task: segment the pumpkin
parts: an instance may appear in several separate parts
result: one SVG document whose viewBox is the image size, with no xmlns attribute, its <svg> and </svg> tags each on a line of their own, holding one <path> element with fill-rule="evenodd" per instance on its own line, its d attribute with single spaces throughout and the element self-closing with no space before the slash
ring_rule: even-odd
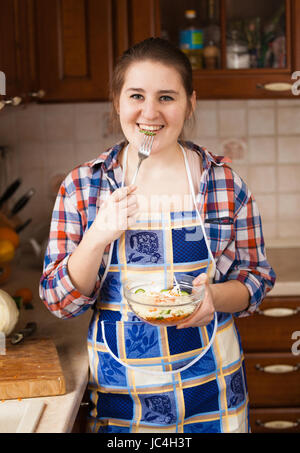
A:
<svg viewBox="0 0 300 453">
<path fill-rule="evenodd" d="M 0 332 L 3 332 L 7 336 L 12 332 L 17 323 L 19 316 L 19 312 L 15 302 L 13 298 L 4 290 L 0 289 Z"/>
</svg>

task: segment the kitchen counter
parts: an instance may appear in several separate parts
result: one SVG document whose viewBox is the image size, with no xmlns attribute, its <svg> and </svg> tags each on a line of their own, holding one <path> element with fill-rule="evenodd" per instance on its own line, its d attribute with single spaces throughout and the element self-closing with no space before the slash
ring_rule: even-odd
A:
<svg viewBox="0 0 300 453">
<path fill-rule="evenodd" d="M 267 295 L 273 297 L 276 296 L 300 296 L 300 247 L 298 243 L 296 246 L 291 244 L 288 246 L 283 244 L 279 244 L 276 246 L 266 248 L 267 258 L 270 264 L 273 268 L 277 277 L 274 288 Z"/>
<path fill-rule="evenodd" d="M 13 295 L 15 290 L 22 287 L 27 287 L 31 289 L 34 295 L 33 302 L 34 309 L 21 309 L 19 321 L 16 328 L 24 328 L 27 322 L 33 321 L 37 322 L 37 330 L 33 337 L 48 337 L 52 339 L 56 345 L 61 365 L 66 382 L 66 394 L 57 396 L 34 398 L 34 400 L 41 400 L 46 404 L 35 432 L 40 433 L 62 433 L 71 432 L 88 380 L 87 330 L 92 313 L 92 309 L 87 311 L 81 315 L 67 320 L 62 320 L 51 314 L 40 299 L 38 293 L 39 280 L 41 275 L 41 270 L 36 268 L 29 267 L 24 269 L 16 267 L 13 271 L 10 281 L 0 288 Z"/>
</svg>

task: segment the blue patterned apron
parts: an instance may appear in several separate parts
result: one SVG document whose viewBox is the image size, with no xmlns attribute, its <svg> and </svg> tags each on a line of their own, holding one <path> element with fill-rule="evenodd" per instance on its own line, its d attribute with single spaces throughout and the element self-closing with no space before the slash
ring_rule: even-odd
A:
<svg viewBox="0 0 300 453">
<path fill-rule="evenodd" d="M 248 399 L 242 349 L 232 316 L 224 313 L 217 313 L 214 320 L 206 326 L 177 330 L 175 326 L 155 326 L 141 321 L 130 309 L 123 295 L 123 280 L 136 275 L 138 279 L 148 276 L 164 279 L 169 284 L 173 282 L 174 276 L 179 280 L 181 274 L 188 274 L 195 277 L 203 272 L 214 273 L 215 263 L 206 236 L 201 217 L 197 208 L 192 181 L 185 150 L 181 147 L 184 156 L 187 174 L 194 203 L 196 210 L 175 212 L 143 213 L 134 227 L 127 230 L 111 246 L 109 260 L 102 282 L 99 299 L 95 307 L 88 334 L 88 347 L 90 366 L 89 391 L 93 406 L 88 419 L 88 432 L 135 433 L 248 432 Z"/>
</svg>

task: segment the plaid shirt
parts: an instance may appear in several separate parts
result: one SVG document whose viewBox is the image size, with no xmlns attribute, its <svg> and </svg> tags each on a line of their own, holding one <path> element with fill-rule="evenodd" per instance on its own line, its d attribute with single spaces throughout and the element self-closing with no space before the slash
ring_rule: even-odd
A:
<svg viewBox="0 0 300 453">
<path fill-rule="evenodd" d="M 250 294 L 250 302 L 247 309 L 234 315 L 238 317 L 246 316 L 255 311 L 267 293 L 274 285 L 276 276 L 266 258 L 260 215 L 257 206 L 249 189 L 240 177 L 227 165 L 225 157 L 212 155 L 204 148 L 189 142 L 183 144 L 199 154 L 202 160 L 203 171 L 197 199 L 198 208 L 204 221 L 205 229 L 216 264 L 215 283 L 236 279 L 246 285 Z M 61 186 L 54 206 L 51 223 L 49 241 L 45 256 L 43 273 L 40 282 L 40 297 L 52 313 L 61 318 L 69 318 L 83 312 L 95 303 L 99 294 L 100 283 L 108 260 L 109 245 L 105 250 L 93 293 L 88 297 L 80 293 L 73 285 L 68 274 L 67 263 L 69 257 L 81 240 L 84 233 L 94 220 L 99 208 L 113 190 L 121 186 L 122 170 L 117 160 L 118 154 L 124 146 L 124 141 L 107 150 L 96 159 L 75 168 L 65 179 Z"/>
</svg>

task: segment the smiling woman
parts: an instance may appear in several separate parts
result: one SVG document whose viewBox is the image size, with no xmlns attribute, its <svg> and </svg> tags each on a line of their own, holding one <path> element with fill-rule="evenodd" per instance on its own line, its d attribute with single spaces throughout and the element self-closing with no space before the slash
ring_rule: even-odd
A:
<svg viewBox="0 0 300 453">
<path fill-rule="evenodd" d="M 184 126 L 195 110 L 196 98 L 192 83 L 192 71 L 188 58 L 168 41 L 158 38 L 150 38 L 127 50 L 117 63 L 112 82 L 112 103 L 124 135 L 124 140 L 102 153 L 99 157 L 73 169 L 61 185 L 53 212 L 49 242 L 40 287 L 40 296 L 55 316 L 66 318 L 78 315 L 90 307 L 94 309 L 88 336 L 88 347 L 90 362 L 90 397 L 94 406 L 89 415 L 88 432 L 150 432 L 154 433 L 221 432 L 248 432 L 248 398 L 242 347 L 232 316 L 247 316 L 253 312 L 274 284 L 275 275 L 266 259 L 259 212 L 250 191 L 244 182 L 226 163 L 224 157 L 212 155 L 206 149 L 182 139 Z M 192 314 L 174 326 L 162 327 L 143 321 L 131 308 L 125 297 L 125 282 L 132 279 L 140 288 L 142 282 L 164 283 L 162 291 L 171 290 L 187 274 L 192 281 L 192 291 L 203 289 L 203 301 Z M 152 151 L 139 170 L 136 186 L 129 185 L 138 163 L 138 155 L 144 133 L 155 134 Z"/>
</svg>

